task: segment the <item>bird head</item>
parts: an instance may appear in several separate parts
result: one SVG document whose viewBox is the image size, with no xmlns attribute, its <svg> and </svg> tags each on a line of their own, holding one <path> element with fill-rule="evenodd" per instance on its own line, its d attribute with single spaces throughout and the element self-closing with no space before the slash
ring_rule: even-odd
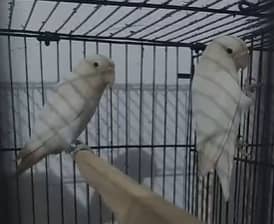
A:
<svg viewBox="0 0 274 224">
<path fill-rule="evenodd" d="M 110 85 L 114 84 L 115 76 L 115 66 L 113 61 L 105 56 L 97 54 L 94 55 L 91 55 L 87 57 L 78 64 L 79 65 L 74 68 L 74 73 L 81 76 L 82 75 L 86 75 L 93 76 L 98 81 L 103 84 Z"/>
<path fill-rule="evenodd" d="M 222 51 L 224 55 L 232 59 L 238 71 L 240 69 L 244 69 L 248 64 L 249 60 L 249 51 L 247 46 L 245 42 L 241 39 L 237 37 L 231 36 L 222 36 L 213 40 L 211 44 L 209 44 L 213 47 L 217 47 Z"/>
<path fill-rule="evenodd" d="M 92 74 L 100 75 L 101 80 L 107 84 L 107 85 L 111 85 L 114 83 L 115 75 L 115 66 L 113 61 L 105 56 L 96 54 L 98 55 L 93 55 L 86 58 L 86 61 L 92 71 L 93 71 Z"/>
</svg>

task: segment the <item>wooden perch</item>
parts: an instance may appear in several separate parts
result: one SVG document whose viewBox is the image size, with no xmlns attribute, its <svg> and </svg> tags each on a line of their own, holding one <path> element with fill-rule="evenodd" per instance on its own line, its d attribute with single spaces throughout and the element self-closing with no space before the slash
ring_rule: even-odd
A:
<svg viewBox="0 0 274 224">
<path fill-rule="evenodd" d="M 100 158 L 90 151 L 81 149 L 90 149 L 84 145 L 77 146 L 77 150 L 74 154 L 74 157 L 79 168 L 81 174 L 85 177 L 87 181 L 102 197 L 107 206 L 113 211 L 120 224 L 199 224 L 203 223 L 196 218 L 183 210 L 176 207 L 156 194 L 150 191 L 147 187 L 140 185 L 104 160 Z"/>
</svg>

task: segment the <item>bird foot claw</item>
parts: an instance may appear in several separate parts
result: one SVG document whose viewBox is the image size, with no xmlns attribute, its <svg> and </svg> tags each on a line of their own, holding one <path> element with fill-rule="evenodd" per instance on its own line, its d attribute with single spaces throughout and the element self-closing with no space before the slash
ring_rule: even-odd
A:
<svg viewBox="0 0 274 224">
<path fill-rule="evenodd" d="M 247 95 L 250 96 L 254 94 L 258 88 L 259 88 L 264 84 L 260 83 L 257 83 L 256 79 L 252 78 L 251 77 L 251 81 L 250 83 L 248 79 L 246 79 L 243 87 L 243 88 Z"/>
<path fill-rule="evenodd" d="M 239 137 L 236 143 L 236 147 L 238 148 L 239 152 L 242 156 L 246 156 L 244 157 L 250 156 L 251 153 L 250 150 L 249 151 L 247 146 L 249 145 L 246 143 L 245 143 L 242 137 Z"/>
<path fill-rule="evenodd" d="M 79 149 L 77 149 L 79 145 L 83 145 L 82 141 L 81 141 L 78 139 L 76 139 L 73 143 L 72 142 L 68 148 L 67 148 L 66 152 L 70 154 L 72 153 L 73 154 L 77 151 L 79 151 Z"/>
</svg>

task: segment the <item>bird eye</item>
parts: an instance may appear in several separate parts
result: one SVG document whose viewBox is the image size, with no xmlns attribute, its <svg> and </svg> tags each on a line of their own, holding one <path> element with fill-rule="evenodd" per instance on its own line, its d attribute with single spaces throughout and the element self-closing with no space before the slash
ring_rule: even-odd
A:
<svg viewBox="0 0 274 224">
<path fill-rule="evenodd" d="M 232 54 L 233 52 L 234 51 L 230 48 L 227 48 L 226 50 L 228 54 Z"/>
<path fill-rule="evenodd" d="M 98 62 L 94 62 L 93 64 L 95 68 L 99 66 L 99 63 Z"/>
</svg>

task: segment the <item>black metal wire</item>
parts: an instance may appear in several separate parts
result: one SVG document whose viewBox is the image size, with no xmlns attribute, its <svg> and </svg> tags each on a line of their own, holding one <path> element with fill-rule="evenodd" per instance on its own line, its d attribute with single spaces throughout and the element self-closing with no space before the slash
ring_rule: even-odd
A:
<svg viewBox="0 0 274 224">
<path fill-rule="evenodd" d="M 254 122 L 256 129 L 256 132 L 254 128 L 254 130 L 252 134 L 252 143 L 259 143 L 259 134 L 261 130 L 260 120 L 261 104 L 261 89 L 258 89 L 258 91 L 256 95 L 256 103 L 254 120 L 253 124 Z M 253 169 L 253 179 L 251 197 L 251 210 L 254 211 L 255 198 L 256 198 L 255 194 L 256 190 L 257 172 L 257 168 L 256 164 L 254 164 Z M 261 82 L 262 80 L 262 74 L 263 64 L 262 64 L 264 59 L 263 56 L 263 52 L 260 52 L 259 55 L 258 62 L 259 60 L 258 73 L 258 82 Z M 257 147 L 252 147 L 251 150 L 255 149 L 255 160 L 257 160 L 258 156 L 258 152 Z M 255 215 L 256 214 L 254 214 L 251 219 L 251 224 L 253 224 L 254 223 Z M 261 39 L 261 45 L 263 45 L 263 41 L 264 37 L 262 34 Z"/>
<path fill-rule="evenodd" d="M 167 42 L 163 41 L 154 41 L 147 39 L 132 38 L 130 39 L 118 37 L 111 37 L 93 36 L 73 35 L 65 34 L 57 33 L 59 34 L 55 34 L 61 41 L 62 39 L 66 40 L 83 41 L 90 42 L 111 43 L 134 45 L 139 45 L 141 44 L 145 46 L 147 45 L 152 46 L 169 46 L 188 47 L 198 49 L 201 47 L 203 50 L 204 46 L 190 43 Z M 27 31 L 17 30 L 0 29 L 0 36 L 9 36 L 24 37 L 37 38 L 44 34 L 44 32 L 40 32 L 28 30 Z"/>
<path fill-rule="evenodd" d="M 244 15 L 254 17 L 266 17 L 271 16 L 268 14 L 245 11 L 234 10 L 230 10 L 218 9 L 206 7 L 183 6 L 170 4 L 161 4 L 138 2 L 121 1 L 101 0 L 57 0 L 62 2 L 78 3 L 93 4 L 102 5 L 106 5 L 130 7 L 144 8 L 159 9 L 180 10 L 193 11 L 213 13 L 220 14 L 230 14 L 235 16 L 238 15 Z M 39 0 L 42 1 L 53 1 L 55 2 L 56 0 Z"/>
<path fill-rule="evenodd" d="M 177 40 L 180 42 L 191 39 L 197 37 L 206 33 L 209 33 L 211 31 L 217 30 L 217 29 L 225 27 L 226 25 L 230 25 L 232 24 L 240 21 L 246 19 L 246 17 L 243 17 L 236 20 L 231 21 L 231 20 L 221 24 L 208 29 L 207 30 L 196 33 L 193 34 L 187 37 Z M 171 39 L 175 39 L 174 40 L 182 36 L 184 36 L 191 33 L 197 31 L 195 30 L 200 30 L 208 26 L 226 19 L 230 17 L 231 16 L 225 16 L 221 18 L 217 18 L 219 19 L 212 22 L 211 22 L 199 27 L 195 27 L 195 28 L 181 35 Z M 234 29 L 243 25 L 244 24 L 241 24 L 236 27 L 232 28 Z M 246 24 L 248 24 L 247 22 Z"/>
<path fill-rule="evenodd" d="M 120 92 L 116 91 L 117 103 L 117 108 L 121 107 L 120 106 L 120 101 L 121 101 L 119 97 L 119 93 Z M 117 144 L 120 144 L 120 133 L 117 125 Z M 119 125 L 119 117 L 120 119 L 119 113 L 117 113 L 116 121 Z"/>
<path fill-rule="evenodd" d="M 212 206 L 211 205 L 212 211 L 212 218 L 211 216 L 212 223 L 217 224 L 216 215 L 217 211 L 215 210 L 217 210 L 216 205 L 216 201 L 217 185 L 217 174 L 215 169 L 213 176 L 213 192 L 212 201 L 210 202 Z"/>
<path fill-rule="evenodd" d="M 31 119 L 30 114 L 31 116 L 30 109 L 30 102 L 29 85 L 29 77 L 28 64 L 28 60 L 27 43 L 27 38 L 24 38 L 24 52 L 25 68 L 25 76 L 26 82 L 25 80 L 26 86 L 27 103 L 28 124 L 28 132 L 29 138 L 31 135 Z"/>
<path fill-rule="evenodd" d="M 87 211 L 87 220 L 88 224 L 92 223 L 91 222 L 90 211 L 90 192 L 89 185 L 87 182 L 86 187 L 86 195 Z M 88 123 L 87 126 L 85 129 L 85 144 L 89 145 L 88 130 Z M 83 57 L 86 58 L 87 56 L 86 51 L 87 45 L 86 47 L 86 43 L 84 40 L 83 45 Z"/>
<path fill-rule="evenodd" d="M 190 190 L 191 184 L 191 161 L 192 159 L 191 152 L 190 148 L 187 148 L 185 156 L 185 173 L 186 177 L 185 182 L 185 207 L 189 213 L 191 209 L 190 205 L 191 195 L 191 188 Z M 192 139 L 192 131 L 191 127 L 192 113 L 191 108 L 192 102 L 191 83 L 191 79 L 190 82 L 187 96 L 187 102 L 188 104 L 186 114 L 187 112 L 187 118 L 186 122 L 187 124 L 186 133 L 187 133 L 186 137 L 186 141 L 187 145 L 191 145 Z M 191 50 L 191 68 L 193 65 L 193 53 Z"/>
<path fill-rule="evenodd" d="M 101 147 L 100 149 L 101 143 L 100 126 L 100 105 L 101 104 L 97 105 L 97 139 L 98 153 L 99 158 L 101 155 Z M 102 207 L 102 199 L 100 195 L 99 197 L 99 220 L 100 224 L 102 224 L 103 220 Z M 96 50 L 96 54 L 99 54 L 99 44 L 97 41 L 95 44 Z"/>
<path fill-rule="evenodd" d="M 204 214 L 204 200 L 205 200 L 204 196 L 205 182 L 205 178 L 202 178 L 201 183 L 201 190 L 202 190 L 201 194 L 201 198 L 200 202 L 201 202 L 200 208 L 201 212 L 201 216 L 202 218 L 201 218 L 203 221 L 207 219 L 205 217 L 205 219 L 202 217 L 206 216 Z"/>
<path fill-rule="evenodd" d="M 179 42 L 187 40 L 198 36 L 203 34 L 208 33 L 211 31 L 216 30 L 230 24 L 246 19 L 250 20 L 251 19 L 246 16 L 243 16 L 243 17 L 235 19 L 231 21 L 231 20 L 225 23 L 222 23 L 222 24 L 211 28 L 201 32 L 196 33 L 186 38 L 183 38 L 178 40 Z M 226 16 L 219 17 L 215 20 L 209 22 L 193 29 L 186 32 L 170 39 L 169 40 L 169 41 L 174 40 L 185 35 L 190 34 L 195 31 L 198 30 L 205 28 L 206 28 L 209 26 L 226 19 L 231 18 L 231 15 L 224 15 Z M 231 4 L 224 7 L 225 8 L 227 9 L 234 6 L 236 6 L 234 5 L 239 3 L 233 3 Z M 208 18 L 211 16 L 215 15 L 216 14 L 212 14 L 204 17 L 202 18 Z M 197 20 L 196 22 L 201 22 L 201 20 Z M 257 21 L 261 19 L 255 20 L 255 19 L 252 21 Z M 245 24 L 247 24 L 251 21 L 249 21 Z M 234 29 L 236 28 L 235 26 Z"/>
<path fill-rule="evenodd" d="M 156 8 L 155 8 L 141 16 L 140 18 L 136 19 L 122 28 L 115 32 L 110 35 L 110 36 L 114 36 L 128 28 L 130 28 L 135 24 L 146 18 L 151 15 L 155 12 L 159 10 Z M 163 3 L 163 4 L 167 4 L 173 0 L 168 0 Z"/>
<path fill-rule="evenodd" d="M 245 162 L 242 164 L 244 165 L 243 172 L 244 173 L 243 180 L 243 186 L 244 186 L 243 190 L 242 201 L 243 201 L 242 206 L 242 211 L 241 213 L 242 217 L 241 221 L 243 224 L 245 219 L 246 221 L 248 218 L 247 209 L 248 205 L 249 197 L 247 197 L 248 193 L 249 193 L 246 189 L 247 187 L 248 189 L 251 184 L 251 182 L 246 183 L 248 182 L 245 180 L 249 177 L 247 177 L 247 172 L 251 170 L 246 166 L 249 165 Z M 251 119 L 250 108 L 245 115 L 244 120 L 246 123 L 245 138 L 245 142 L 248 142 L 249 140 L 250 127 L 249 126 Z M 248 75 L 248 81 L 250 85 L 251 81 L 253 70 L 252 62 L 253 60 L 253 50 L 250 54 L 250 60 L 248 68 L 249 68 Z M 243 156 L 247 159 L 248 154 Z M 252 44 L 254 43 L 252 41 L 251 48 L 253 48 Z M 246 213 L 246 217 L 245 215 Z"/>
<path fill-rule="evenodd" d="M 187 209 L 187 195 L 188 191 L 187 193 L 188 183 L 188 166 L 189 160 L 187 151 L 186 150 L 184 157 L 184 171 L 185 175 L 184 184 L 184 208 Z M 186 137 L 185 141 L 188 146 L 189 140 L 188 141 L 189 136 L 188 126 L 189 122 L 189 116 L 187 116 L 186 125 L 187 125 L 186 132 Z M 186 111 L 188 115 L 189 115 L 188 111 Z"/>
<path fill-rule="evenodd" d="M 263 62 L 263 72 L 265 72 L 265 76 L 263 78 L 263 82 L 265 83 L 262 102 L 263 102 L 263 105 L 261 113 L 262 115 L 261 119 L 262 131 L 260 134 L 260 141 L 267 144 L 259 152 L 258 156 L 258 160 L 265 162 L 273 162 L 272 157 L 273 153 L 269 150 L 274 148 L 267 145 L 270 141 L 271 134 L 273 134 L 271 130 L 272 119 L 271 115 L 272 115 L 272 82 L 273 82 L 272 77 L 272 70 L 273 56 L 272 52 L 267 54 L 266 61 Z M 257 198 L 256 209 L 257 211 L 255 215 L 255 222 L 262 221 L 262 223 L 267 223 L 269 212 L 269 199 L 270 199 L 269 195 L 270 189 L 273 190 L 273 186 L 270 185 L 270 178 L 271 174 L 270 169 L 264 169 L 261 165 L 258 169 L 258 175 L 257 190 L 256 194 L 260 194 L 260 198 Z"/>
<path fill-rule="evenodd" d="M 74 8 L 73 9 L 71 13 L 67 18 L 55 31 L 56 33 L 60 31 L 70 20 L 77 12 L 79 8 L 80 8 L 82 4 L 80 3 Z"/>
<path fill-rule="evenodd" d="M 194 199 L 195 201 L 195 206 L 194 215 L 197 216 L 198 216 L 199 212 L 199 183 L 198 166 L 198 156 L 197 152 L 194 152 L 194 172 L 193 172 L 195 175 L 196 176 L 195 181 L 196 181 L 195 196 L 194 195 L 195 199 Z M 197 139 L 195 134 L 195 138 L 194 142 L 197 142 Z"/>
<path fill-rule="evenodd" d="M 166 145 L 167 139 L 167 102 L 167 86 L 168 68 L 168 49 L 169 48 L 165 47 L 165 51 L 164 56 L 165 56 L 164 69 L 165 69 L 164 74 L 165 75 L 164 80 L 164 85 L 165 89 L 164 90 L 164 129 L 163 144 Z M 166 182 L 165 178 L 166 166 L 166 149 L 167 148 L 163 147 L 163 169 L 162 186 L 162 196 L 165 197 L 165 186 Z"/>
<path fill-rule="evenodd" d="M 100 22 L 99 22 L 86 32 L 82 35 L 87 35 L 104 23 L 109 19 L 111 19 L 111 17 L 122 7 L 117 7 L 109 13 L 103 18 L 102 18 Z"/>
<path fill-rule="evenodd" d="M 144 52 L 144 48 L 141 44 L 140 63 L 140 83 L 139 106 L 139 145 L 142 145 L 143 143 L 143 138 L 142 134 L 143 130 L 143 76 Z M 138 153 L 138 182 L 141 183 L 142 173 L 141 175 L 142 168 L 141 170 L 142 162 L 142 152 L 140 147 L 139 146 Z"/>
<path fill-rule="evenodd" d="M 190 172 L 192 172 L 191 178 L 192 180 L 191 186 L 192 184 L 191 197 L 191 214 L 194 214 L 195 198 L 194 199 L 195 183 L 195 151 L 193 151 L 189 150 L 190 155 L 192 164 L 192 168 Z M 191 90 L 192 82 L 192 77 L 190 80 L 189 87 L 190 85 L 189 94 L 190 94 L 189 99 L 189 106 L 190 126 L 190 135 L 189 144 L 192 144 L 193 140 L 191 139 L 193 138 L 192 133 L 193 129 L 192 128 L 192 94 Z M 194 72 L 194 52 L 195 51 L 191 50 L 191 55 L 190 72 L 192 75 Z"/>
<path fill-rule="evenodd" d="M 126 146 L 125 151 L 126 149 L 125 156 L 125 160 L 126 158 L 125 165 L 125 173 L 128 174 L 128 147 L 127 147 L 129 144 L 129 129 L 128 125 L 129 121 L 128 119 L 129 119 L 128 111 L 129 105 L 129 98 L 128 81 L 128 70 L 129 72 L 128 63 L 128 45 L 126 45 L 125 48 L 125 95 L 126 93 L 125 104 L 126 108 L 125 109 L 125 129 L 126 133 L 125 134 Z"/>
<path fill-rule="evenodd" d="M 46 18 L 42 23 L 42 24 L 38 30 L 39 31 L 41 31 L 47 23 L 56 10 L 57 8 L 60 4 L 60 2 L 57 2 L 52 9 Z"/>
<path fill-rule="evenodd" d="M 236 161 L 235 168 L 235 177 L 234 198 L 234 202 L 239 201 L 240 190 L 240 186 L 241 186 L 239 182 L 241 181 L 241 166 L 240 168 L 241 163 L 238 161 Z M 239 218 L 239 214 L 240 206 L 238 202 L 234 207 L 233 210 L 233 222 L 238 222 Z M 238 127 L 238 136 L 241 136 L 241 128 L 242 124 L 240 123 Z M 243 76 L 241 72 L 241 77 L 240 82 L 241 88 L 243 85 Z M 236 155 L 237 158 L 240 158 L 240 152 L 241 151 L 237 150 Z"/>
<path fill-rule="evenodd" d="M 70 34 L 73 34 L 75 32 L 81 27 L 95 14 L 101 7 L 102 6 L 97 6 L 85 19 L 82 19 L 84 20 L 77 25 L 79 26 L 76 26 L 72 31 L 71 29 Z"/>
<path fill-rule="evenodd" d="M 78 222 L 78 216 L 77 199 L 77 190 L 76 173 L 76 163 L 74 159 L 73 161 L 73 194 L 74 202 L 73 200 L 74 204 L 74 223 L 77 224 Z M 72 42 L 70 39 L 69 44 L 69 68 L 71 72 L 72 70 L 72 62 L 73 64 L 72 57 L 73 53 L 72 50 Z"/>
<path fill-rule="evenodd" d="M 142 38 L 141 39 L 146 37 L 151 36 L 151 35 L 156 33 L 171 26 L 181 22 L 186 19 L 192 16 L 193 16 L 199 12 L 197 11 L 198 12 L 193 12 L 181 17 L 180 17 L 174 21 L 168 23 L 163 26 L 162 26 L 157 29 L 145 34 L 138 38 Z M 213 2 L 206 5 L 206 7 L 208 7 L 213 6 L 221 1 L 222 0 L 217 0 Z"/>
<path fill-rule="evenodd" d="M 16 149 L 17 145 L 16 124 L 15 107 L 14 93 L 13 76 L 12 60 L 11 51 L 11 39 L 12 38 L 8 37 L 8 59 L 9 75 L 10 83 L 9 81 L 10 96 L 11 104 L 12 116 L 12 120 L 13 140 L 13 145 Z M 16 189 L 16 196 L 17 206 L 18 222 L 21 223 L 22 223 L 21 207 L 20 202 L 20 190 L 19 179 L 17 175 L 15 179 Z M 15 162 L 15 167 L 17 170 L 17 152 L 14 152 Z"/>
<path fill-rule="evenodd" d="M 229 202 L 226 202 L 225 205 L 225 224 L 228 224 L 230 219 L 229 218 Z"/>
<path fill-rule="evenodd" d="M 112 147 L 113 143 L 113 137 L 114 139 L 113 132 L 113 120 L 114 122 L 113 115 L 113 90 L 111 86 L 109 91 L 110 99 L 110 133 L 111 131 L 110 136 L 110 144 Z M 110 42 L 109 47 L 109 56 L 111 60 L 112 58 L 112 45 Z M 113 149 L 111 149 L 111 164 L 113 164 L 114 158 L 113 153 Z M 115 213 L 111 212 L 111 220 L 112 224 L 113 224 L 115 220 L 114 218 L 114 214 Z"/>
<path fill-rule="evenodd" d="M 206 190 L 207 188 L 206 195 L 206 205 L 204 209 L 205 211 L 205 219 L 208 224 L 210 219 L 209 213 L 210 209 L 209 211 L 210 205 L 209 196 L 209 192 L 211 185 L 210 187 L 209 182 L 211 178 L 210 179 L 210 174 L 208 174 L 206 178 Z"/>
<path fill-rule="evenodd" d="M 39 44 L 39 50 L 40 68 L 40 75 L 41 81 L 40 79 L 41 85 L 41 98 L 42 106 L 46 105 L 45 104 L 45 95 L 44 80 L 43 63 L 43 56 L 42 45 L 40 41 Z M 46 188 L 46 206 L 47 210 L 46 211 L 47 219 L 47 223 L 49 224 L 50 222 L 49 205 L 49 191 L 48 186 L 49 188 L 48 170 L 48 157 L 46 157 L 45 160 L 45 170 Z"/>
<path fill-rule="evenodd" d="M 128 38 L 139 33 L 144 31 L 145 30 L 151 27 L 156 25 L 157 24 L 164 21 L 165 19 L 170 17 L 175 14 L 180 12 L 180 10 L 174 10 L 174 11 L 166 13 L 165 15 L 161 17 L 157 20 L 133 32 L 126 37 Z M 194 3 L 198 1 L 197 0 L 193 0 L 189 2 L 185 4 L 185 3 L 182 5 L 189 6 Z"/>
<path fill-rule="evenodd" d="M 110 87 L 109 92 L 109 97 L 110 101 L 109 99 L 110 107 L 110 145 L 113 146 L 113 120 L 114 122 L 113 115 L 113 92 L 112 87 Z M 109 57 L 112 58 L 112 46 L 110 42 L 109 47 Z M 113 158 L 114 160 L 113 153 L 113 149 L 109 150 L 111 151 L 111 164 L 113 164 Z"/>
<path fill-rule="evenodd" d="M 61 213 L 61 224 L 64 224 L 64 193 L 63 172 L 63 158 L 62 153 L 59 154 L 59 158 L 60 164 L 59 162 L 60 172 L 60 195 Z M 60 51 L 59 42 L 57 42 L 56 50 L 57 58 L 57 80 L 59 83 L 60 79 Z"/>
<path fill-rule="evenodd" d="M 114 26 L 122 21 L 127 18 L 136 11 L 139 9 L 137 8 L 135 8 L 133 9 L 126 14 L 122 17 L 116 21 L 112 23 L 104 29 L 95 35 L 98 36 L 99 36 L 103 34 L 104 32 L 109 31 L 109 29 L 114 27 Z"/>
<path fill-rule="evenodd" d="M 238 34 L 243 31 L 250 30 L 258 26 L 258 25 L 255 20 L 255 22 L 249 23 L 250 22 L 246 22 L 237 26 L 236 26 L 233 28 L 229 27 L 220 31 L 211 34 L 205 37 L 201 37 L 201 38 L 194 40 L 198 42 L 200 42 L 201 41 L 205 43 L 208 43 L 212 37 L 219 35 L 223 35 L 225 32 L 227 36 L 228 35 L 231 35 Z M 229 33 L 226 33 L 227 31 Z M 208 41 L 205 41 L 206 40 Z"/>
<path fill-rule="evenodd" d="M 29 13 L 26 21 L 23 27 L 23 30 L 26 30 L 27 27 L 33 14 L 35 7 L 37 3 L 37 0 L 34 0 L 34 1 L 31 8 L 30 13 Z"/>
<path fill-rule="evenodd" d="M 151 126 L 152 124 L 151 135 L 151 146 L 154 146 L 155 144 L 155 133 L 154 129 L 155 125 L 155 115 L 156 117 L 155 110 L 155 102 L 156 104 L 155 98 L 155 94 L 156 76 L 156 48 L 157 47 L 153 46 L 153 50 L 152 67 L 153 71 L 152 72 L 153 77 L 152 84 L 152 119 Z M 150 186 L 152 191 L 154 188 L 154 158 L 155 156 L 154 147 L 151 147 L 151 181 Z"/>
<path fill-rule="evenodd" d="M 172 149 L 173 148 L 176 146 L 181 149 L 190 148 L 191 151 L 195 151 L 195 145 L 193 144 L 176 144 L 178 145 L 173 144 L 169 144 L 165 145 L 161 144 L 145 144 L 141 145 L 135 144 L 123 145 L 125 144 L 121 144 L 117 145 L 112 145 L 114 146 L 106 145 L 99 145 L 101 146 L 95 145 L 90 146 L 88 147 L 92 150 L 100 150 L 104 149 L 107 150 L 111 148 L 116 149 L 120 149 L 128 147 L 129 148 L 139 148 L 137 147 L 146 148 L 158 148 L 160 149 L 164 147 Z M 22 149 L 18 147 L 16 148 L 2 148 L 1 151 L 6 152 L 10 152 L 19 151 Z M 248 161 L 251 162 L 252 164 L 252 161 Z M 155 90 L 156 92 L 156 87 Z M 272 164 L 267 164 L 270 165 Z M 273 144 L 272 145 L 273 147 Z"/>
<path fill-rule="evenodd" d="M 176 101 L 175 108 L 175 135 L 174 144 L 177 145 L 178 143 L 178 99 L 179 93 L 178 89 L 179 85 L 179 81 L 177 77 L 176 80 L 176 88 L 175 103 Z M 177 168 L 177 146 L 175 146 L 174 149 L 174 165 L 173 174 L 174 172 L 173 181 L 173 204 L 176 204 L 176 200 L 177 180 L 176 172 Z M 180 49 L 176 48 L 176 74 L 180 73 L 179 72 L 179 50 Z"/>
<path fill-rule="evenodd" d="M 198 23 L 207 19 L 211 17 L 217 15 L 213 13 L 211 14 L 209 14 L 202 17 L 200 19 L 194 20 L 184 25 L 170 31 L 154 38 L 155 40 L 160 39 L 162 38 L 178 32 L 179 31 L 184 30 L 182 29 L 188 28 L 193 25 L 198 24 Z M 237 3 L 233 3 L 228 5 L 224 7 L 223 8 L 223 9 L 227 9 L 232 7 Z M 180 34 L 176 36 L 169 39 L 168 39 L 169 41 L 172 40 L 176 39 L 182 35 L 183 34 Z M 213 21 L 214 23 L 214 20 Z"/>
<path fill-rule="evenodd" d="M 252 31 L 252 33 L 247 33 L 244 38 L 247 39 L 259 37 L 262 35 L 264 35 L 264 37 L 265 37 L 271 33 L 274 28 L 274 25 L 271 23 L 266 23 L 264 27 L 261 26 L 263 24 L 259 24 L 260 26 L 258 28 L 258 29 Z"/>
<path fill-rule="evenodd" d="M 9 16 L 8 29 L 11 29 L 13 16 L 14 12 L 15 0 L 13 0 L 9 2 Z"/>
</svg>

